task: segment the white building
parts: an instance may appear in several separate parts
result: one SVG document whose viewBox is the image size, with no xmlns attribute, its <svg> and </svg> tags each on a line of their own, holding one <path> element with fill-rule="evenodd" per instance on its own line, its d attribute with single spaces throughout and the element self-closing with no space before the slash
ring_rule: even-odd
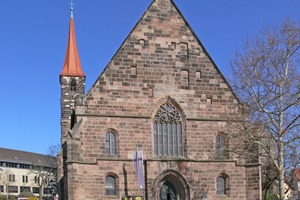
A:
<svg viewBox="0 0 300 200">
<path fill-rule="evenodd" d="M 46 199 L 53 196 L 55 192 L 56 184 L 56 159 L 55 157 L 39 154 L 21 151 L 2 148 L 0 148 L 0 194 L 6 196 L 17 196 L 25 190 L 31 191 L 36 196 L 42 195 Z"/>
</svg>

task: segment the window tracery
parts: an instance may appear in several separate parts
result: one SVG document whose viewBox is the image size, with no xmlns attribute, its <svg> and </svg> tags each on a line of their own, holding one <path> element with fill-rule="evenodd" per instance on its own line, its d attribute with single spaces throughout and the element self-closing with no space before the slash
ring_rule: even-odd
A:
<svg viewBox="0 0 300 200">
<path fill-rule="evenodd" d="M 182 119 L 179 112 L 175 107 L 175 106 L 168 101 L 161 105 L 156 114 L 154 118 L 154 152 L 156 156 L 183 156 L 183 149 Z"/>
</svg>

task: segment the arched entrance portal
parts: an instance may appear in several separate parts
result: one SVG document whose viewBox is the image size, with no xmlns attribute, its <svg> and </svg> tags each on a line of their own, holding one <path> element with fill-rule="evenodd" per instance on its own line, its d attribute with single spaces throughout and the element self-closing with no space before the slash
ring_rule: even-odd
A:
<svg viewBox="0 0 300 200">
<path fill-rule="evenodd" d="M 160 200 L 177 200 L 177 196 L 176 191 L 174 187 L 170 182 L 166 181 L 161 187 L 160 192 Z"/>
<path fill-rule="evenodd" d="M 172 170 L 163 173 L 157 177 L 154 183 L 153 188 L 153 198 L 151 199 L 162 200 L 189 200 L 189 191 L 187 183 L 183 177 L 177 172 Z"/>
</svg>

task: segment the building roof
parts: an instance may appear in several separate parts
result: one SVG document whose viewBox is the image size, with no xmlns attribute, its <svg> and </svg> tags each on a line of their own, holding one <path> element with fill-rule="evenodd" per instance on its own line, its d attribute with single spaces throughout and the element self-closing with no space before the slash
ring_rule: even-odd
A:
<svg viewBox="0 0 300 200">
<path fill-rule="evenodd" d="M 81 76 L 79 77 L 85 76 L 84 71 L 83 73 L 78 52 L 75 34 L 74 22 L 73 13 L 73 7 L 71 7 L 71 13 L 69 31 L 69 35 L 68 42 L 65 59 L 64 65 L 62 70 L 60 74 L 62 76 Z"/>
<path fill-rule="evenodd" d="M 0 161 L 15 163 L 16 163 L 41 166 L 50 167 L 56 167 L 56 157 L 51 156 L 47 155 L 40 154 L 22 151 L 9 149 L 4 148 L 0 148 Z"/>
</svg>

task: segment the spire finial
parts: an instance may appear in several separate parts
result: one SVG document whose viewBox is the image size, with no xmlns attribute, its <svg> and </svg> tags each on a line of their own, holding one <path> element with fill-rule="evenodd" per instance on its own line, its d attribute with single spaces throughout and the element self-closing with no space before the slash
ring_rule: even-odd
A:
<svg viewBox="0 0 300 200">
<path fill-rule="evenodd" d="M 70 4 L 71 18 L 73 18 L 73 14 L 74 8 L 73 6 L 75 5 L 73 2 L 73 0 L 71 0 Z"/>
</svg>

